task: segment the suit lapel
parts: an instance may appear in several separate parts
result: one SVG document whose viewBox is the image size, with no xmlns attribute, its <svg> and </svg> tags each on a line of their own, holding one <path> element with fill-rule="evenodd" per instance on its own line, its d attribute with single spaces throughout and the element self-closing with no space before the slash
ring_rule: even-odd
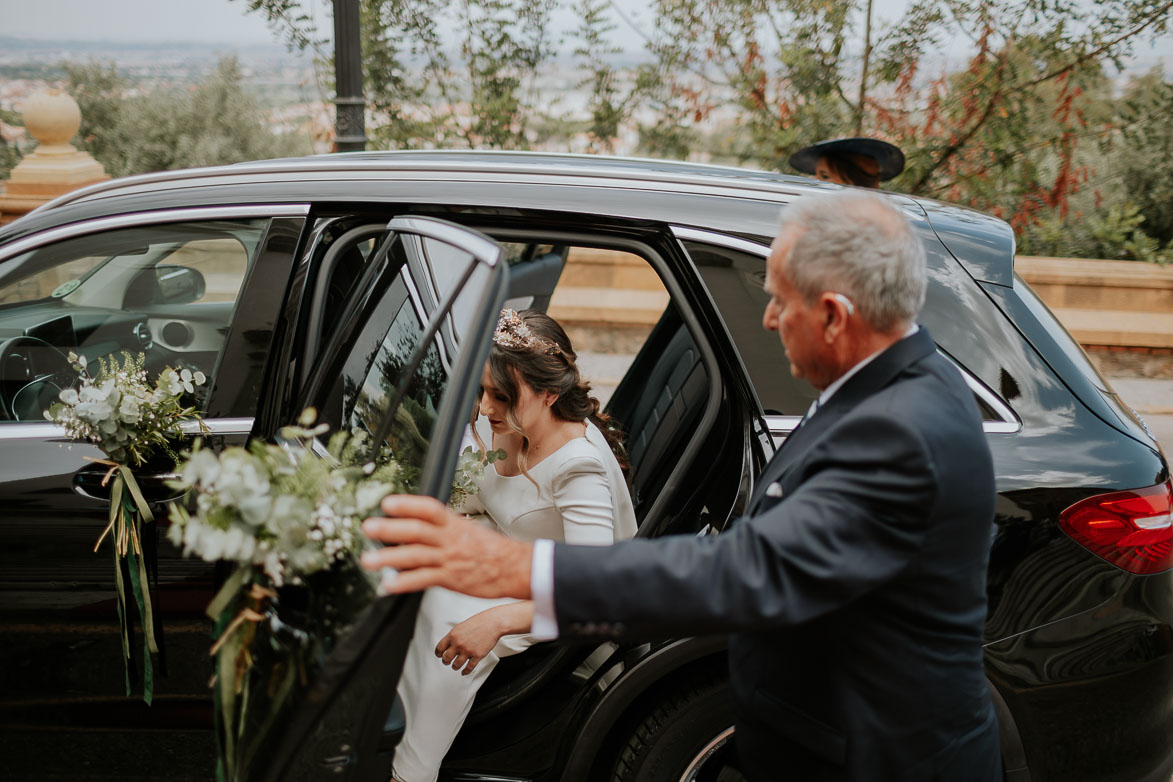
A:
<svg viewBox="0 0 1173 782">
<path fill-rule="evenodd" d="M 908 367 L 931 354 L 936 348 L 925 327 L 921 326 L 917 332 L 895 343 L 851 377 L 817 411 L 790 434 L 763 471 L 750 506 L 750 515 L 755 513 L 770 484 L 779 482 L 794 465 L 800 461 L 810 448 L 821 439 L 821 435 L 863 400 L 884 388 Z"/>
</svg>

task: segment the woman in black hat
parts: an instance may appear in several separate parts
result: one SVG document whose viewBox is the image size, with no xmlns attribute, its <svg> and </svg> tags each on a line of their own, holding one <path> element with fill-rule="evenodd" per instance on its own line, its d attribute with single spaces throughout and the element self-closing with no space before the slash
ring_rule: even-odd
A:
<svg viewBox="0 0 1173 782">
<path fill-rule="evenodd" d="M 814 176 L 821 180 L 842 184 L 874 188 L 879 188 L 881 182 L 895 177 L 903 170 L 905 161 L 902 151 L 894 145 L 877 139 L 865 137 L 855 137 L 824 141 L 804 148 L 794 153 L 789 160 L 790 165 L 800 172 Z"/>
</svg>

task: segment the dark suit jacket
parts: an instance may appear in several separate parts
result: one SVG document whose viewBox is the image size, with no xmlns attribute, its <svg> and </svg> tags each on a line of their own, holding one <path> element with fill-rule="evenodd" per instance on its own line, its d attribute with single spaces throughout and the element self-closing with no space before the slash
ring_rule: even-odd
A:
<svg viewBox="0 0 1173 782">
<path fill-rule="evenodd" d="M 564 637 L 645 637 L 730 632 L 730 670 L 737 717 L 737 745 L 751 779 L 947 780 L 988 782 L 1001 777 L 997 730 L 983 669 L 981 648 L 986 611 L 985 584 L 995 496 L 991 458 L 972 393 L 922 329 L 887 349 L 847 381 L 811 418 L 796 429 L 764 470 L 748 515 L 719 536 L 636 540 L 601 549 L 557 545 L 554 562 L 554 596 L 560 632 Z"/>
</svg>

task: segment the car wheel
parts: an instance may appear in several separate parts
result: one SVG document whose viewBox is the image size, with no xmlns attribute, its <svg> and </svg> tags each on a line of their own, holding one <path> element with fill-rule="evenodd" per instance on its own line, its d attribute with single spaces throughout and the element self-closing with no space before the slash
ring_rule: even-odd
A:
<svg viewBox="0 0 1173 782">
<path fill-rule="evenodd" d="M 658 701 L 634 729 L 619 753 L 612 777 L 613 782 L 744 782 L 745 778 L 739 770 L 733 739 L 733 704 L 727 681 L 720 679 L 707 679 L 693 682 Z"/>
</svg>

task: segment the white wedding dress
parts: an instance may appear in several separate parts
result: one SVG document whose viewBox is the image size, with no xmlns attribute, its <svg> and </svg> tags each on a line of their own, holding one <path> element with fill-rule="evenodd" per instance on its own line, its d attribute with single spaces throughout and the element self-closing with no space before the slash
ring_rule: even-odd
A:
<svg viewBox="0 0 1173 782">
<path fill-rule="evenodd" d="M 633 537 L 637 528 L 633 507 L 622 472 L 600 429 L 588 421 L 585 437 L 573 439 L 529 469 L 533 483 L 525 475 L 499 476 L 491 464 L 486 466 L 478 495 L 472 495 L 461 510 L 515 538 L 527 541 L 545 538 L 577 544 L 602 545 Z M 412 640 L 397 690 L 405 711 L 407 729 L 394 757 L 393 776 L 404 782 L 435 782 L 442 760 L 468 714 L 476 693 L 501 658 L 523 651 L 536 641 L 526 634 L 504 636 L 468 677 L 446 665 L 434 654 L 437 644 L 455 625 L 484 610 L 513 601 L 475 598 L 432 587 L 423 596 Z M 478 430 L 486 444 L 492 442 L 486 426 Z"/>
</svg>

